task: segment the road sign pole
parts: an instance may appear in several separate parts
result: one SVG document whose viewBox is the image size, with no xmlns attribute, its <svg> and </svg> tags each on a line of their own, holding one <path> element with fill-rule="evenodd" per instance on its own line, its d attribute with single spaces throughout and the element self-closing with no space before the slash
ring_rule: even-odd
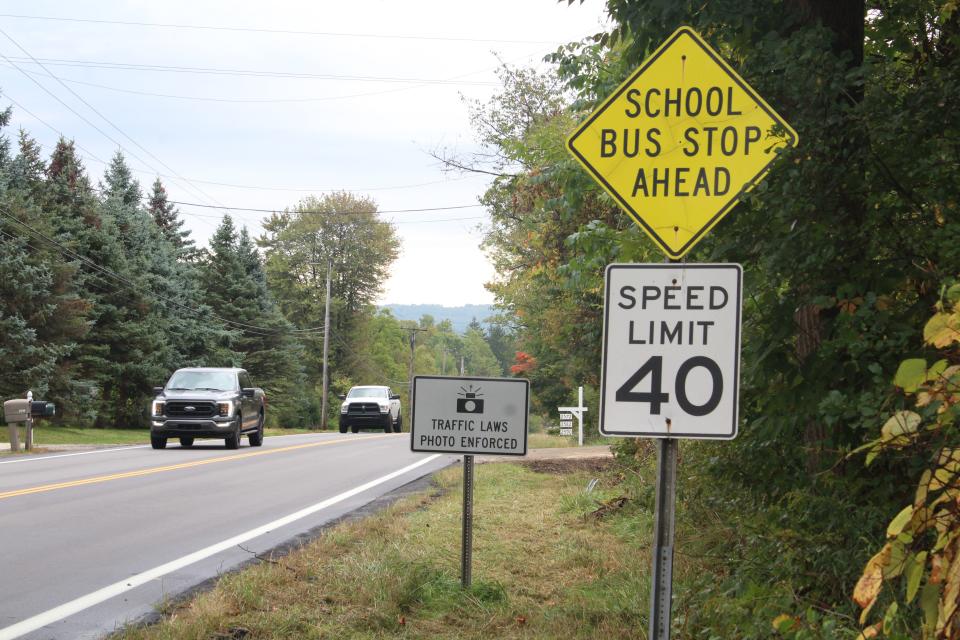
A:
<svg viewBox="0 0 960 640">
<path fill-rule="evenodd" d="M 658 456 L 655 507 L 654 538 L 652 565 L 652 581 L 649 635 L 650 640 L 670 640 L 672 594 L 672 570 L 675 527 L 675 512 L 678 439 L 664 438 L 657 441 Z"/>
<path fill-rule="evenodd" d="M 463 468 L 463 507 L 462 530 L 462 544 L 461 561 L 462 571 L 461 576 L 462 588 L 467 589 L 471 586 L 472 578 L 472 539 L 473 515 L 474 455 L 464 455 Z"/>
<path fill-rule="evenodd" d="M 578 446 L 583 446 L 583 413 L 582 409 L 583 405 L 583 388 L 581 385 L 578 390 L 578 407 L 581 407 L 581 411 L 577 414 L 578 420 L 578 425 L 579 429 L 578 438 Z"/>
</svg>

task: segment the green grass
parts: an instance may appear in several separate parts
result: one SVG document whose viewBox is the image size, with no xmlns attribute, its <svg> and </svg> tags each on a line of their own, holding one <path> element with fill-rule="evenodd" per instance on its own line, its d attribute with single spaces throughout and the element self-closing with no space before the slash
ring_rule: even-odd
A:
<svg viewBox="0 0 960 640">
<path fill-rule="evenodd" d="M 50 425 L 42 422 L 34 428 L 34 440 L 37 446 L 72 444 L 95 445 L 125 445 L 149 443 L 149 430 L 145 428 L 141 429 L 121 429 L 81 428 Z M 268 428 L 264 430 L 266 436 L 274 436 L 319 433 L 333 433 L 333 431 L 313 431 L 305 429 L 290 429 Z M 9 442 L 9 427 L 0 425 L 0 442 Z M 25 429 L 21 426 L 19 439 L 22 448 L 25 439 Z"/>
<path fill-rule="evenodd" d="M 411 497 L 368 519 L 340 524 L 316 541 L 287 556 L 223 577 L 215 588 L 186 603 L 166 607 L 167 619 L 149 628 L 131 629 L 116 636 L 128 640 L 236 638 L 245 629 L 246 637 L 277 639 L 363 638 L 455 638 L 459 639 L 602 638 L 612 640 L 636 638 L 644 623 L 646 604 L 637 598 L 644 590 L 647 560 L 635 542 L 618 538 L 611 529 L 588 514 L 604 499 L 617 495 L 617 488 L 606 485 L 589 495 L 583 492 L 591 474 L 575 472 L 548 476 L 515 464 L 485 464 L 476 468 L 473 588 L 463 591 L 459 583 L 459 550 L 461 505 L 460 468 L 449 469 L 436 477 L 440 498 L 426 493 Z"/>
<path fill-rule="evenodd" d="M 42 447 L 46 445 L 71 444 L 103 445 L 110 444 L 141 444 L 149 442 L 149 431 L 145 429 L 103 429 L 54 426 L 41 422 L 33 428 L 35 445 Z M 9 427 L 0 425 L 0 442 L 9 442 Z M 21 426 L 19 439 L 22 447 L 25 438 L 25 429 Z"/>
</svg>

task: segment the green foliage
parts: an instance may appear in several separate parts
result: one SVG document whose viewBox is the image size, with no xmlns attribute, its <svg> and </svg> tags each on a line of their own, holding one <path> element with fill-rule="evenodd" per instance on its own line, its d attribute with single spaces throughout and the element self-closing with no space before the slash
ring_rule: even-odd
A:
<svg viewBox="0 0 960 640">
<path fill-rule="evenodd" d="M 561 48 L 549 57 L 555 69 L 545 74 L 504 69 L 502 92 L 473 115 L 485 156 L 458 164 L 472 168 L 492 156 L 485 168 L 499 174 L 484 197 L 493 221 L 485 242 L 499 274 L 490 286 L 504 315 L 517 325 L 517 343 L 541 409 L 553 406 L 581 381 L 595 387 L 599 361 L 603 267 L 614 261 L 660 262 L 662 257 L 564 151 L 564 140 L 578 122 L 680 24 L 695 27 L 799 133 L 801 146 L 780 156 L 768 176 L 689 256 L 697 262 L 740 262 L 745 267 L 740 437 L 719 449 L 700 473 L 740 494 L 758 519 L 745 524 L 770 535 L 753 538 L 761 565 L 745 554 L 735 554 L 724 564 L 722 581 L 708 578 L 688 595 L 705 611 L 695 622 L 707 637 L 770 637 L 772 618 L 787 611 L 793 637 L 833 637 L 838 623 L 850 634 L 848 592 L 868 554 L 863 540 L 883 533 L 885 512 L 901 510 L 912 488 L 889 480 L 915 468 L 916 460 L 890 456 L 865 467 L 844 462 L 844 456 L 864 443 L 891 413 L 907 409 L 904 395 L 889 393 L 892 375 L 908 390 L 930 382 L 918 331 L 937 299 L 940 281 L 960 264 L 960 223 L 955 214 L 960 196 L 960 111 L 948 108 L 960 90 L 956 71 L 960 49 L 960 17 L 952 1 L 890 2 L 872 4 L 816 2 L 607 0 L 612 30 Z M 960 326 L 941 312 L 927 325 L 924 338 L 943 348 Z M 891 444 L 924 432 L 909 414 L 901 414 L 882 434 Z M 886 633 L 896 638 L 904 612 L 885 605 Z M 802 599 L 771 587 L 783 571 Z M 769 597 L 778 607 L 745 606 Z"/>
<path fill-rule="evenodd" d="M 954 285 L 947 288 L 934 316 L 927 322 L 924 332 L 928 345 L 940 349 L 939 359 L 929 366 L 924 358 L 913 358 L 902 362 L 893 383 L 915 398 L 915 410 L 899 410 L 883 424 L 880 437 L 854 451 L 867 451 L 866 464 L 870 464 L 877 456 L 909 455 L 912 469 L 920 476 L 913 500 L 899 511 L 886 527 L 886 543 L 867 563 L 853 593 L 853 598 L 862 609 L 860 624 L 865 624 L 884 590 L 889 603 L 881 620 L 867 627 L 863 634 L 888 634 L 895 628 L 919 628 L 923 638 L 954 640 L 960 637 L 960 521 L 960 408 L 960 359 L 956 356 L 960 342 L 960 303 L 957 299 L 958 288 Z"/>
</svg>

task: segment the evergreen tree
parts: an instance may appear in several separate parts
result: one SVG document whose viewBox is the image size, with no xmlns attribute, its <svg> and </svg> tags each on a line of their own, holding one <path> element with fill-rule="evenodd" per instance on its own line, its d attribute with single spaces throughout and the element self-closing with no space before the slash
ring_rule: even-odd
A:
<svg viewBox="0 0 960 640">
<path fill-rule="evenodd" d="M 191 260 L 198 256 L 194 241 L 190 237 L 190 231 L 182 229 L 184 221 L 179 218 L 179 211 L 173 204 L 169 202 L 166 190 L 158 176 L 152 186 L 152 190 L 147 203 L 147 208 L 155 223 L 170 243 L 178 250 L 180 259 L 185 260 Z"/>
<path fill-rule="evenodd" d="M 256 382 L 266 390 L 277 415 L 272 418 L 288 426 L 300 426 L 309 412 L 312 393 L 307 388 L 302 364 L 303 358 L 302 347 L 293 336 L 293 328 L 280 311 L 267 289 L 265 272 L 257 250 L 245 227 L 238 233 L 230 216 L 226 216 L 211 239 L 208 255 L 201 268 L 201 278 L 208 302 L 216 314 L 237 323 L 231 343 L 233 362 L 219 364 L 245 367 Z"/>
<path fill-rule="evenodd" d="M 76 346 L 74 341 L 85 333 L 84 313 L 87 308 L 74 292 L 73 270 L 40 234 L 49 236 L 52 232 L 49 218 L 38 204 L 36 194 L 43 177 L 38 145 L 21 131 L 18 156 L 11 158 L 9 138 L 0 134 L 0 360 L 5 364 L 0 369 L 0 396 L 6 398 L 23 395 L 28 389 L 61 402 L 65 400 L 71 371 L 67 358 Z M 0 127 L 8 125 L 10 109 L 0 113 Z"/>
</svg>

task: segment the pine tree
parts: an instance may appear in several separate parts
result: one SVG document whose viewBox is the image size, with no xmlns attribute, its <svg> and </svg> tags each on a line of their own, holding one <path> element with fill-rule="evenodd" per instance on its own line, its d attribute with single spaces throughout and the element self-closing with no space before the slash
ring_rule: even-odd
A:
<svg viewBox="0 0 960 640">
<path fill-rule="evenodd" d="M 184 221 L 179 218 L 179 211 L 168 199 L 167 191 L 158 176 L 152 186 L 152 190 L 147 203 L 147 209 L 157 226 L 168 240 L 178 250 L 180 260 L 192 260 L 198 256 L 194 241 L 190 237 L 190 231 L 182 229 Z"/>
<path fill-rule="evenodd" d="M 0 135 L 0 278 L 0 360 L 6 364 L 0 370 L 0 396 L 20 396 L 28 389 L 62 404 L 71 400 L 72 362 L 69 357 L 88 328 L 86 320 L 87 304 L 76 294 L 75 271 L 51 242 L 55 233 L 52 215 L 41 206 L 44 181 L 43 164 L 38 144 L 21 130 L 18 141 L 18 154 L 11 159 L 9 138 Z M 0 126 L 6 126 L 10 114 L 9 110 L 0 115 Z"/>
<path fill-rule="evenodd" d="M 245 367 L 257 383 L 265 388 L 269 397 L 277 399 L 272 405 L 284 424 L 291 425 L 302 418 L 304 398 L 308 397 L 303 370 L 303 348 L 290 332 L 293 328 L 283 315 L 268 291 L 263 263 L 245 227 L 238 233 L 230 217 L 226 215 L 211 240 L 207 258 L 202 267 L 201 276 L 207 299 L 216 314 L 238 323 L 231 347 L 238 352 L 238 356 L 231 364 Z"/>
</svg>

